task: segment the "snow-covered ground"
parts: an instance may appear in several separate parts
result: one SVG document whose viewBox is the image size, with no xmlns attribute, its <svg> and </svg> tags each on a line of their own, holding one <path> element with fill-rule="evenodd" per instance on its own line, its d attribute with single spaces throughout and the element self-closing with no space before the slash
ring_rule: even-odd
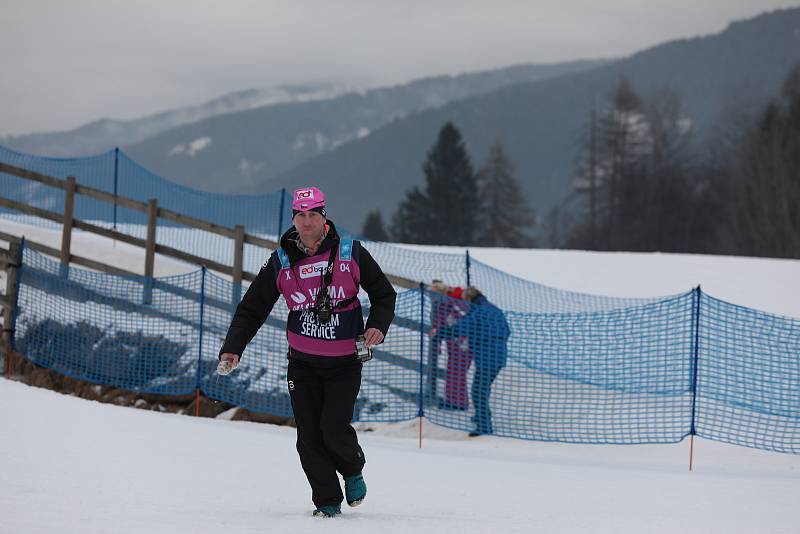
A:
<svg viewBox="0 0 800 534">
<path fill-rule="evenodd" d="M 198 419 L 99 404 L 0 379 L 0 533 L 236 533 L 240 532 L 421 533 L 445 532 L 650 533 L 800 533 L 800 456 L 766 452 L 701 440 L 695 442 L 695 470 L 687 472 L 689 444 L 637 446 L 571 445 L 486 437 L 471 439 L 459 432 L 424 423 L 424 448 L 417 448 L 418 422 L 357 425 L 368 460 L 365 475 L 370 490 L 365 504 L 332 521 L 310 518 L 310 493 L 294 450 L 294 429 L 215 419 Z M 664 254 L 596 253 L 578 251 L 471 249 L 471 257 L 526 279 L 568 290 L 629 297 L 647 297 L 678 293 L 699 284 L 712 295 L 735 303 L 800 318 L 800 261 Z M 81 232 L 74 232 L 73 252 L 141 273 L 143 260 L 142 250 Z M 0 230 L 58 247 L 61 233 L 0 218 Z M 158 276 L 194 271 L 196 267 L 158 256 L 155 269 Z M 437 246 L 434 251 L 459 253 L 463 250 Z"/>
<path fill-rule="evenodd" d="M 375 431 L 359 433 L 367 458 L 368 497 L 361 507 L 344 510 L 343 517 L 330 520 L 311 518 L 310 493 L 294 449 L 293 428 L 173 415 L 104 405 L 0 379 L 0 506 L 0 533 L 229 534 L 263 532 L 389 533 L 646 533 L 795 534 L 800 524 L 800 456 L 771 453 L 701 440 L 695 441 L 695 470 L 687 472 L 688 444 L 647 446 L 584 446 L 531 442 L 489 437 L 473 438 L 425 424 L 426 439 L 419 450 L 416 422 L 394 425 L 369 425 Z"/>
</svg>

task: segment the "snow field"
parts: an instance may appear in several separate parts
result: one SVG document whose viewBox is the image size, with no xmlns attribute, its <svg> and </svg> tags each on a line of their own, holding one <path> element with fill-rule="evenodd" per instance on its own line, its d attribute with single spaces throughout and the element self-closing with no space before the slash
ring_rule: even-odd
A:
<svg viewBox="0 0 800 534">
<path fill-rule="evenodd" d="M 694 472 L 687 472 L 688 444 L 647 446 L 584 446 L 530 442 L 490 437 L 467 439 L 464 434 L 423 426 L 432 433 L 418 449 L 416 421 L 394 425 L 361 424 L 360 438 L 367 457 L 368 498 L 360 508 L 345 508 L 342 518 L 323 520 L 310 517 L 310 493 L 294 449 L 293 428 L 187 417 L 99 404 L 4 380 L 0 382 L 0 423 L 8 439 L 0 440 L 0 533 L 102 533 L 201 534 L 269 532 L 384 533 L 492 532 L 649 533 L 795 533 L 800 519 L 800 457 L 697 440 Z"/>
<path fill-rule="evenodd" d="M 792 533 L 800 532 L 800 456 L 775 453 L 695 439 L 695 471 L 687 473 L 689 440 L 674 445 L 574 445 L 485 437 L 470 439 L 463 433 L 423 422 L 425 438 L 422 450 L 417 448 L 418 422 L 356 424 L 367 458 L 365 477 L 370 491 L 364 504 L 331 521 L 311 518 L 310 490 L 296 457 L 293 428 L 172 415 L 99 404 L 0 379 L 0 518 L 0 533 L 190 533 L 285 532 L 368 533 L 500 532 L 639 533 Z M 698 285 L 718 298 L 779 314 L 800 317 L 800 265 L 799 261 L 662 254 L 596 253 L 573 251 L 470 249 L 473 257 L 516 275 L 556 287 L 599 294 L 639 297 L 674 294 Z M 78 231 L 73 236 L 73 252 L 141 272 L 143 251 Z M 593 386 L 574 384 L 569 392 L 556 376 L 534 375 L 529 384 L 518 384 L 501 372 L 494 390 L 521 387 L 583 395 L 599 395 Z M 2 230 L 59 247 L 61 233 L 0 219 Z M 158 256 L 156 276 L 195 271 L 195 267 Z M 534 394 L 528 411 L 546 433 L 550 413 Z M 376 360 L 372 378 L 410 372 Z M 369 396 L 386 395 L 384 388 L 365 379 L 364 387 Z M 446 425 L 449 417 L 467 418 L 469 414 L 438 414 L 435 409 L 429 417 Z M 590 414 L 570 414 L 579 430 Z M 279 372 L 250 378 L 278 383 Z M 639 404 L 656 406 L 650 397 L 642 394 Z M 164 326 L 154 322 L 147 327 L 164 333 Z M 447 247 L 435 247 L 438 252 L 461 252 Z M 502 402 L 502 395 L 493 394 L 493 402 Z M 497 420 L 498 430 L 509 422 Z"/>
</svg>

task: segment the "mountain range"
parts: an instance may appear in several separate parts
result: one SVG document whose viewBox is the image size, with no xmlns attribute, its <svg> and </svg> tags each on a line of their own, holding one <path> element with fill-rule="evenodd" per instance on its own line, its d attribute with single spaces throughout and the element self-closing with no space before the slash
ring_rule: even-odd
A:
<svg viewBox="0 0 800 534">
<path fill-rule="evenodd" d="M 570 196 L 577 161 L 593 104 L 603 104 L 623 75 L 644 98 L 668 89 L 680 95 L 683 115 L 691 121 L 694 138 L 699 145 L 719 129 L 728 128 L 727 118 L 733 109 L 737 115 L 752 114 L 777 95 L 790 68 L 800 60 L 800 8 L 778 11 L 733 24 L 717 35 L 675 41 L 657 46 L 604 66 L 541 81 L 516 84 L 397 120 L 366 137 L 304 162 L 276 179 L 257 182 L 261 191 L 313 182 L 332 190 L 330 211 L 343 225 L 359 229 L 367 212 L 378 208 L 387 220 L 409 187 L 425 184 L 422 164 L 442 125 L 450 120 L 461 130 L 475 167 L 482 165 L 492 144 L 501 140 L 516 167 L 517 175 L 538 215 L 543 215 Z"/>
<path fill-rule="evenodd" d="M 346 88 L 323 84 L 279 86 L 261 89 L 250 89 L 231 93 L 204 103 L 158 113 L 131 120 L 100 119 L 67 131 L 30 134 L 0 138 L 0 142 L 16 150 L 44 156 L 59 157 L 84 156 L 100 153 L 116 147 L 129 146 L 171 129 L 212 117 L 249 109 L 290 102 L 305 102 L 332 98 L 350 90 Z"/>
<path fill-rule="evenodd" d="M 481 167 L 491 145 L 501 140 L 515 165 L 518 177 L 535 210 L 542 216 L 569 197 L 575 166 L 592 106 L 604 106 L 611 91 L 624 76 L 645 99 L 668 88 L 681 97 L 683 115 L 691 122 L 695 140 L 706 139 L 733 111 L 750 114 L 776 95 L 789 68 L 800 60 L 800 7 L 772 12 L 734 23 L 718 34 L 668 42 L 617 60 L 578 61 L 548 65 L 521 65 L 492 71 L 424 79 L 392 87 L 355 91 L 328 86 L 295 87 L 237 93 L 202 105 L 130 121 L 100 121 L 69 132 L 12 137 L 0 141 L 15 150 L 53 156 L 80 155 L 109 148 L 97 143 L 113 141 L 141 164 L 175 182 L 208 191 L 257 194 L 314 183 L 329 192 L 331 217 L 339 224 L 358 231 L 367 211 L 378 209 L 388 219 L 408 188 L 425 183 L 421 166 L 442 125 L 451 120 L 462 133 L 475 168 Z"/>
<path fill-rule="evenodd" d="M 164 132 L 125 149 L 129 155 L 147 167 L 177 182 L 210 191 L 238 193 L 242 192 L 263 193 L 265 183 L 302 164 L 351 142 L 365 138 L 386 125 L 415 113 L 436 108 L 478 94 L 484 94 L 518 81 L 543 79 L 595 66 L 597 62 L 575 62 L 566 64 L 539 66 L 522 66 L 452 77 L 446 76 L 418 80 L 408 84 L 359 92 L 351 92 L 329 99 L 298 103 L 282 103 L 213 117 Z"/>
</svg>

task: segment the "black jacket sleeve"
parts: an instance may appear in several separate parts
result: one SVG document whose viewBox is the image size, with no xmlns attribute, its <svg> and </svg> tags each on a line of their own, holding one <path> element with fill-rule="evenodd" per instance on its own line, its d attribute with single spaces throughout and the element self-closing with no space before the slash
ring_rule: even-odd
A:
<svg viewBox="0 0 800 534">
<path fill-rule="evenodd" d="M 219 355 L 226 353 L 232 353 L 241 356 L 246 346 L 250 342 L 264 322 L 273 308 L 280 295 L 276 284 L 275 253 L 269 259 L 264 265 L 250 286 L 236 309 Z"/>
<path fill-rule="evenodd" d="M 360 284 L 367 293 L 370 301 L 370 313 L 365 328 L 377 328 L 385 336 L 395 315 L 396 292 L 377 263 L 363 246 L 359 242 L 359 265 L 361 276 Z"/>
</svg>

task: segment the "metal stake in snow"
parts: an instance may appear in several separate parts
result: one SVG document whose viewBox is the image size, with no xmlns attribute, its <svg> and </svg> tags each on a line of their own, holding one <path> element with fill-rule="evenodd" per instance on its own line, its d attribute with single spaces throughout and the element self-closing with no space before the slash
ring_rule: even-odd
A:
<svg viewBox="0 0 800 534">
<path fill-rule="evenodd" d="M 700 315 L 700 301 L 702 294 L 699 284 L 693 291 L 692 310 L 694 321 L 693 327 L 694 333 L 693 346 L 692 385 L 691 389 L 692 393 L 692 405 L 690 435 L 690 448 L 689 471 L 691 471 L 693 466 L 693 451 L 694 437 L 696 433 L 696 425 L 695 427 L 696 415 L 697 381 L 698 374 L 699 352 L 699 337 Z"/>
<path fill-rule="evenodd" d="M 422 419 L 424 414 L 423 379 L 424 372 L 423 367 L 423 357 L 424 351 L 425 329 L 424 313 L 425 303 L 425 284 L 421 282 L 419 286 L 420 288 L 420 318 L 419 327 L 420 335 L 419 366 L 418 410 L 419 424 L 419 448 L 422 449 Z"/>
</svg>

